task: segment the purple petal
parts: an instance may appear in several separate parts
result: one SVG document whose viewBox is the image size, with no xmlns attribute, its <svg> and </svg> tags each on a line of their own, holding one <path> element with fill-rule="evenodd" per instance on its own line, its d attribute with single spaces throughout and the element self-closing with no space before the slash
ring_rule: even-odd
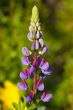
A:
<svg viewBox="0 0 73 110">
<path fill-rule="evenodd" d="M 51 95 L 53 94 L 48 94 L 45 96 L 46 97 L 42 99 L 43 102 L 47 102 L 51 100 L 53 96 Z"/>
<path fill-rule="evenodd" d="M 35 43 L 33 41 L 31 44 L 31 50 L 35 50 Z"/>
<path fill-rule="evenodd" d="M 41 58 L 39 57 L 37 58 L 38 66 L 39 66 L 41 62 Z"/>
<path fill-rule="evenodd" d="M 43 54 L 48 50 L 48 46 L 45 46 L 42 51 L 42 55 Z"/>
<path fill-rule="evenodd" d="M 19 89 L 23 90 L 27 90 L 28 86 L 19 82 L 18 84 L 17 84 Z"/>
<path fill-rule="evenodd" d="M 23 55 L 27 56 L 31 55 L 30 54 L 29 50 L 25 47 L 23 47 L 22 50 Z"/>
<path fill-rule="evenodd" d="M 29 65 L 30 63 L 29 58 L 27 57 L 22 57 L 21 60 L 22 64 L 25 65 Z"/>
<path fill-rule="evenodd" d="M 28 35 L 28 39 L 31 41 L 33 41 L 33 36 L 32 32 L 29 32 Z"/>
<path fill-rule="evenodd" d="M 31 71 L 29 69 L 25 69 L 24 72 L 24 73 L 27 77 L 28 79 L 31 75 Z"/>
<path fill-rule="evenodd" d="M 46 92 L 43 92 L 42 97 L 41 95 L 41 100 L 43 100 L 45 98 L 46 94 Z"/>
<path fill-rule="evenodd" d="M 39 55 L 40 53 L 41 55 L 45 53 L 48 49 L 48 46 L 46 46 L 41 50 L 43 51 L 39 51 Z"/>
<path fill-rule="evenodd" d="M 32 101 L 31 97 L 29 96 L 26 97 L 26 102 L 28 102 L 28 103 Z"/>
<path fill-rule="evenodd" d="M 23 73 L 25 72 L 20 72 L 20 77 L 23 81 L 24 80 L 28 78 L 26 74 Z"/>
<path fill-rule="evenodd" d="M 49 68 L 45 71 L 46 70 L 42 70 L 43 74 L 48 75 L 50 75 L 53 71 L 52 67 L 50 65 Z"/>
<path fill-rule="evenodd" d="M 42 73 L 40 73 L 40 78 L 42 79 L 46 78 L 46 75 Z"/>
<path fill-rule="evenodd" d="M 40 69 L 45 63 L 44 59 L 42 59 L 40 65 Z"/>
<path fill-rule="evenodd" d="M 39 42 L 42 48 L 44 46 L 44 42 L 43 39 L 39 39 Z"/>
<path fill-rule="evenodd" d="M 30 93 L 30 97 L 33 98 L 34 96 L 34 94 L 32 90 Z"/>
<path fill-rule="evenodd" d="M 46 71 L 49 67 L 49 65 L 47 61 L 46 63 L 42 64 L 44 65 L 40 67 L 41 69 Z"/>
<path fill-rule="evenodd" d="M 36 45 L 35 46 L 36 50 L 39 49 L 39 42 L 40 41 L 36 40 Z"/>
<path fill-rule="evenodd" d="M 39 80 L 37 85 L 37 89 L 40 91 L 43 91 L 44 89 L 44 85 L 42 81 L 40 80 Z"/>
<path fill-rule="evenodd" d="M 34 72 L 36 68 L 34 67 L 36 66 L 31 65 L 30 70 L 32 73 Z"/>
</svg>

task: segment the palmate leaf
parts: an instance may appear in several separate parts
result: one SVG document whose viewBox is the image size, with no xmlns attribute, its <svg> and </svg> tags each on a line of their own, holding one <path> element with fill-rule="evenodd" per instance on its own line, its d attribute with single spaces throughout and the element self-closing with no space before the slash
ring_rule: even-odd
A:
<svg viewBox="0 0 73 110">
<path fill-rule="evenodd" d="M 24 110 L 25 106 L 26 108 L 26 102 L 24 97 L 24 101 L 21 100 L 17 103 L 19 104 L 13 103 L 13 105 L 16 110 Z"/>
<path fill-rule="evenodd" d="M 37 109 L 37 105 L 32 102 L 29 108 L 27 109 L 29 110 L 33 110 Z"/>
</svg>

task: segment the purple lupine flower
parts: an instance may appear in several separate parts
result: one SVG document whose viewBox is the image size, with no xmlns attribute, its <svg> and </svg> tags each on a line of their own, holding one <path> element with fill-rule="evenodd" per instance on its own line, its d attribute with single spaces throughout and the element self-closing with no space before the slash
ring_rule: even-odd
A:
<svg viewBox="0 0 73 110">
<path fill-rule="evenodd" d="M 43 47 L 44 46 L 44 42 L 43 39 L 39 39 L 40 46 Z"/>
<path fill-rule="evenodd" d="M 34 58 L 33 63 L 33 64 L 36 68 L 37 64 L 37 60 L 38 59 Z"/>
<path fill-rule="evenodd" d="M 30 91 L 30 97 L 33 98 L 34 96 L 34 95 L 33 91 Z"/>
<path fill-rule="evenodd" d="M 36 42 L 32 41 L 31 46 L 31 50 L 35 50 L 35 43 Z"/>
<path fill-rule="evenodd" d="M 53 94 L 46 94 L 46 93 L 45 91 L 41 97 L 41 99 L 43 102 L 47 102 L 51 100 L 53 96 L 51 95 Z"/>
<path fill-rule="evenodd" d="M 46 75 L 50 75 L 51 74 L 53 70 L 51 66 L 50 65 L 46 71 L 44 70 L 42 70 L 42 73 Z"/>
<path fill-rule="evenodd" d="M 43 73 L 41 73 L 39 74 L 40 78 L 41 79 L 45 79 L 46 77 L 47 76 Z"/>
<path fill-rule="evenodd" d="M 29 32 L 27 37 L 29 37 L 27 38 L 31 41 L 33 41 L 32 37 L 33 39 L 33 33 L 31 32 Z"/>
<path fill-rule="evenodd" d="M 39 91 L 43 91 L 44 89 L 44 85 L 42 81 L 43 80 L 39 80 L 37 83 L 37 88 Z"/>
<path fill-rule="evenodd" d="M 40 49 L 39 48 L 39 42 L 40 41 L 36 40 L 35 47 L 36 50 Z"/>
<path fill-rule="evenodd" d="M 44 46 L 46 47 L 42 47 L 44 48 L 40 51 L 39 52 L 40 55 L 43 55 L 46 51 L 47 53 L 48 47 L 49 46 Z"/>
<path fill-rule="evenodd" d="M 41 62 L 41 59 L 39 55 L 37 58 L 37 62 L 38 68 Z"/>
<path fill-rule="evenodd" d="M 28 103 L 32 101 L 31 97 L 28 95 L 26 98 L 26 102 Z"/>
<path fill-rule="evenodd" d="M 28 78 L 27 74 L 23 73 L 25 72 L 20 72 L 20 77 L 23 81 L 24 80 Z"/>
<path fill-rule="evenodd" d="M 34 96 L 33 92 L 31 90 L 30 94 L 26 97 L 26 102 L 28 103 L 32 101 Z"/>
<path fill-rule="evenodd" d="M 32 73 L 36 70 L 36 67 L 33 65 L 31 65 L 30 70 Z"/>
<path fill-rule="evenodd" d="M 20 72 L 20 78 L 22 79 L 23 83 L 19 82 L 18 85 L 19 89 L 23 90 L 27 90 L 28 88 L 28 84 L 27 86 L 26 80 L 31 77 L 32 79 L 33 77 L 33 89 L 30 93 L 26 98 L 26 102 L 31 102 L 34 98 L 36 96 L 37 90 L 39 91 L 43 91 L 45 87 L 44 88 L 44 84 L 42 80 L 52 73 L 52 69 L 49 65 L 48 62 L 45 61 L 44 58 L 40 58 L 40 55 L 42 55 L 48 50 L 48 46 L 45 46 L 44 43 L 43 39 L 41 38 L 42 36 L 41 27 L 40 27 L 38 10 L 36 6 L 35 5 L 32 11 L 31 23 L 30 23 L 28 36 L 27 36 L 28 38 L 31 42 L 31 50 L 33 50 L 33 61 L 29 61 L 32 59 L 30 55 L 31 55 L 31 51 L 30 51 L 25 47 L 22 48 L 22 52 L 24 56 L 21 59 L 23 65 L 29 65 L 29 69 L 26 69 L 22 72 Z M 41 100 L 45 102 L 47 102 L 51 100 L 52 96 L 52 94 L 46 94 L 46 93 L 45 91 L 41 97 Z M 40 68 L 41 71 L 39 75 L 37 73 Z"/>
<path fill-rule="evenodd" d="M 23 47 L 22 50 L 23 55 L 28 56 L 31 54 L 29 50 L 25 47 Z"/>
<path fill-rule="evenodd" d="M 45 63 L 45 62 L 44 58 L 43 58 L 40 63 L 40 67 L 42 67 Z"/>
<path fill-rule="evenodd" d="M 25 80 L 24 81 L 23 83 L 19 82 L 18 84 L 18 88 L 21 90 L 27 90 L 28 88 L 28 86 Z"/>
<path fill-rule="evenodd" d="M 22 57 L 21 60 L 22 64 L 25 65 L 29 65 L 30 63 L 29 57 Z"/>
<path fill-rule="evenodd" d="M 45 46 L 42 51 L 42 55 L 43 54 L 48 50 L 48 46 Z"/>
<path fill-rule="evenodd" d="M 45 70 L 44 71 L 48 70 L 49 66 L 48 62 L 45 62 L 41 67 L 40 65 L 41 70 Z"/>
<path fill-rule="evenodd" d="M 31 75 L 31 73 L 30 69 L 25 69 L 24 72 L 27 76 L 29 79 Z"/>
<path fill-rule="evenodd" d="M 20 77 L 23 81 L 24 80 L 31 77 L 31 73 L 30 69 L 25 69 L 24 72 L 20 72 Z"/>
</svg>

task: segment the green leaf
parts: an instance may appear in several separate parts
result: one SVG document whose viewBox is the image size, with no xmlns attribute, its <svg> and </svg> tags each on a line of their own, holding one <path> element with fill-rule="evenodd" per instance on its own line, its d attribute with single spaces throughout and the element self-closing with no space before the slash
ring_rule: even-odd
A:
<svg viewBox="0 0 73 110">
<path fill-rule="evenodd" d="M 13 104 L 14 108 L 17 110 L 18 110 L 18 104 L 14 103 Z"/>
<path fill-rule="evenodd" d="M 29 109 L 29 110 L 33 110 L 37 108 L 37 105 L 33 103 L 31 103 Z"/>
</svg>

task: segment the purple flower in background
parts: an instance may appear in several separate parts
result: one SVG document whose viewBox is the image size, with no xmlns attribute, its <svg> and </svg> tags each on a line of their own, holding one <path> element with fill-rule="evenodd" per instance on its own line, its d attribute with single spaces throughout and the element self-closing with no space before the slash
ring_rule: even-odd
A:
<svg viewBox="0 0 73 110">
<path fill-rule="evenodd" d="M 32 100 L 36 98 L 37 92 L 38 91 L 45 91 L 45 86 L 43 82 L 44 78 L 45 78 L 51 74 L 53 70 L 52 69 L 52 68 L 47 61 L 44 61 L 46 60 L 42 57 L 41 59 L 41 55 L 42 55 L 47 52 L 48 48 L 48 46 L 45 46 L 42 37 L 43 33 L 42 35 L 41 27 L 39 21 L 39 14 L 38 9 L 35 5 L 32 10 L 32 14 L 31 21 L 29 28 L 29 31 L 27 36 L 29 41 L 31 41 L 31 43 L 30 47 L 31 51 L 30 50 L 29 51 L 27 47 L 23 47 L 22 49 L 23 57 L 21 59 L 22 64 L 27 66 L 26 67 L 21 73 L 20 71 L 20 77 L 22 81 L 22 83 L 20 82 L 18 83 L 18 87 L 20 90 L 24 90 L 24 91 L 28 89 L 29 89 L 27 82 L 25 81 L 28 80 L 30 78 L 32 78 L 33 82 L 33 83 L 32 87 L 33 86 L 31 91 L 26 97 L 26 102 L 28 102 L 28 103 L 32 101 Z M 44 92 L 41 97 L 41 101 L 46 102 L 50 101 L 52 98 L 52 94 L 50 93 L 51 94 L 46 94 L 46 92 Z M 32 53 L 32 57 L 31 55 Z M 47 57 L 48 59 L 48 56 Z"/>
</svg>

